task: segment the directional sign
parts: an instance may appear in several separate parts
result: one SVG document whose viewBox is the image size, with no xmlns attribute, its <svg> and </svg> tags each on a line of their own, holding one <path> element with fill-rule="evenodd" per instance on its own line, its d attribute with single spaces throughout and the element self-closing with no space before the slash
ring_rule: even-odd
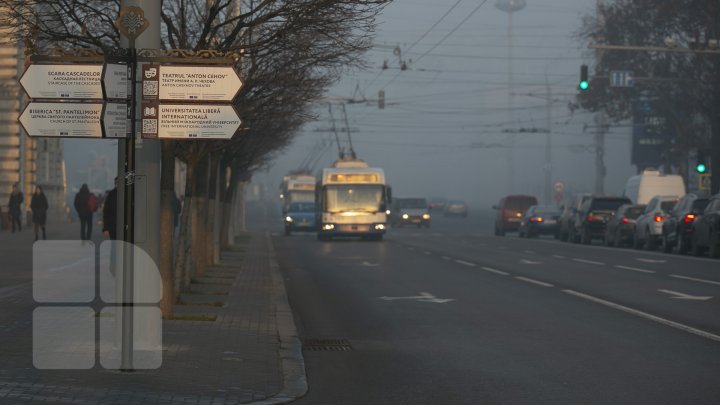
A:
<svg viewBox="0 0 720 405">
<path fill-rule="evenodd" d="M 188 66 L 162 65 L 146 65 L 143 69 L 143 100 L 186 101 L 220 101 L 229 102 L 233 100 L 242 86 L 242 82 L 232 66 Z"/>
<path fill-rule="evenodd" d="M 614 70 L 610 72 L 610 87 L 633 87 L 634 85 L 633 71 L 627 70 Z"/>
<path fill-rule="evenodd" d="M 101 81 L 103 64 L 86 65 L 79 65 L 63 64 L 47 65 L 31 64 L 20 79 L 20 83 L 30 98 L 63 99 L 103 99 Z"/>
<path fill-rule="evenodd" d="M 69 137 L 102 138 L 102 131 L 100 118 L 104 103 L 62 103 L 30 102 L 21 115 L 19 121 L 30 137 Z"/>
<path fill-rule="evenodd" d="M 102 73 L 102 82 L 105 98 L 110 99 L 127 99 L 130 93 L 129 82 L 128 80 L 130 67 L 126 64 L 114 63 L 106 63 Z"/>
<path fill-rule="evenodd" d="M 128 105 L 124 103 L 105 103 L 102 113 L 101 119 L 103 134 L 104 138 L 127 138 L 130 132 L 130 125 Z"/>
<path fill-rule="evenodd" d="M 704 190 L 702 191 L 710 190 L 711 186 L 711 173 L 703 173 L 698 175 L 698 186 L 699 190 Z"/>
<path fill-rule="evenodd" d="M 241 121 L 233 106 L 229 104 L 172 104 L 142 103 L 142 137 L 147 138 L 174 139 L 230 139 L 240 127 Z"/>
<path fill-rule="evenodd" d="M 553 184 L 553 189 L 557 192 L 559 193 L 564 191 L 564 183 L 558 181 Z"/>
</svg>

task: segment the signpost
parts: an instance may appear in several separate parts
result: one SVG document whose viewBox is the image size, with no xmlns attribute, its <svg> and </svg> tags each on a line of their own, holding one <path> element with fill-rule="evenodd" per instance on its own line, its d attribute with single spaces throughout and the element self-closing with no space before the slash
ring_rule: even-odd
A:
<svg viewBox="0 0 720 405">
<path fill-rule="evenodd" d="M 171 104 L 143 103 L 142 112 L 142 137 L 147 138 L 174 139 L 230 139 L 240 127 L 241 122 L 234 107 L 229 104 Z"/>
<path fill-rule="evenodd" d="M 634 76 L 633 71 L 627 70 L 614 70 L 610 72 L 610 87 L 634 87 Z"/>
<path fill-rule="evenodd" d="M 230 66 L 202 66 L 164 65 L 151 64 L 143 66 L 143 81 L 149 85 L 143 85 L 143 100 L 183 101 L 204 101 L 231 102 L 236 96 L 242 86 L 242 82 L 234 68 Z"/>
<path fill-rule="evenodd" d="M 703 173 L 698 175 L 698 189 L 701 191 L 710 191 L 711 181 L 711 173 Z"/>
<path fill-rule="evenodd" d="M 34 102 L 28 104 L 18 120 L 29 136 L 46 137 L 69 137 L 102 138 L 102 130 L 100 121 L 103 103 L 66 103 Z"/>
</svg>

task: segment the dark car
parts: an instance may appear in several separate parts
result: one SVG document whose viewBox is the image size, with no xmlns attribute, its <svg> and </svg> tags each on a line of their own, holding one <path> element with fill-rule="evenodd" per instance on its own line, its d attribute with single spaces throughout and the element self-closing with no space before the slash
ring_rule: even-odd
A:
<svg viewBox="0 0 720 405">
<path fill-rule="evenodd" d="M 593 196 L 583 204 L 578 213 L 574 226 L 570 228 L 569 240 L 574 243 L 581 242 L 588 245 L 593 239 L 598 238 L 602 239 L 605 237 L 606 225 L 609 220 L 615 213 L 619 207 L 625 204 L 631 204 L 631 201 L 625 197 L 605 197 Z"/>
<path fill-rule="evenodd" d="M 634 235 L 636 220 L 645 210 L 645 204 L 624 204 L 618 208 L 614 215 L 608 220 L 606 227 L 605 239 L 604 241 L 607 246 L 628 246 L 632 245 Z"/>
<path fill-rule="evenodd" d="M 710 200 L 703 213 L 696 218 L 693 224 L 694 230 L 692 236 L 692 251 L 694 255 L 699 256 L 707 249 L 708 255 L 713 258 L 720 258 L 720 194 L 715 194 Z"/>
<path fill-rule="evenodd" d="M 424 198 L 394 198 L 391 210 L 391 221 L 392 225 L 400 227 L 404 225 L 415 225 L 418 227 L 424 227 L 429 228 L 431 223 L 431 217 L 427 200 Z"/>
<path fill-rule="evenodd" d="M 709 202 L 709 198 L 703 198 L 699 197 L 695 194 L 687 194 L 681 198 L 671 210 L 669 210 L 663 222 L 662 228 L 661 245 L 663 252 L 671 253 L 676 246 L 678 254 L 685 254 L 689 252 L 692 240 L 691 239 L 694 229 L 693 224 L 698 215 L 704 211 Z"/>
<path fill-rule="evenodd" d="M 447 202 L 445 206 L 444 215 L 446 217 L 460 216 L 461 217 L 467 217 L 468 213 L 468 209 L 467 205 L 464 201 L 456 200 L 452 200 Z"/>
<path fill-rule="evenodd" d="M 293 202 L 287 205 L 287 211 L 284 218 L 285 228 L 285 235 L 289 235 L 294 231 L 303 231 L 312 232 L 317 231 L 317 226 L 315 204 L 314 202 Z"/>
<path fill-rule="evenodd" d="M 592 197 L 592 194 L 577 194 L 566 206 L 562 207 L 562 213 L 558 221 L 559 223 L 559 231 L 558 236 L 561 241 L 568 241 L 570 233 L 570 229 L 574 224 L 577 218 L 578 211 L 586 201 Z"/>
<path fill-rule="evenodd" d="M 559 228 L 558 220 L 561 214 L 560 208 L 553 206 L 542 206 L 536 205 L 529 208 L 522 217 L 519 230 L 519 237 L 533 237 L 544 234 L 557 235 Z"/>
<path fill-rule="evenodd" d="M 492 207 L 498 211 L 497 213 L 494 228 L 495 236 L 504 236 L 506 232 L 515 232 L 519 230 L 521 218 L 530 206 L 537 205 L 537 201 L 536 197 L 529 195 L 509 195 L 501 199 L 498 204 Z"/>
</svg>

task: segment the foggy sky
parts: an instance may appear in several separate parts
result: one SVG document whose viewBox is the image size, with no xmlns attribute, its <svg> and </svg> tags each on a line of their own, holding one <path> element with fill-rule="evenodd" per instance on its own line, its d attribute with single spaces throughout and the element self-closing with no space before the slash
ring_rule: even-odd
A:
<svg viewBox="0 0 720 405">
<path fill-rule="evenodd" d="M 425 33 L 455 4 L 456 0 L 394 0 L 382 14 L 373 50 L 367 54 L 369 70 L 350 73 L 328 93 L 328 101 L 334 103 L 333 112 L 336 127 L 345 127 L 339 103 L 341 99 L 377 99 L 379 89 L 385 90 L 386 108 L 380 111 L 375 102 L 346 105 L 356 153 L 371 165 L 384 168 L 396 196 L 439 196 L 464 199 L 474 204 L 490 204 L 508 192 L 508 135 L 501 130 L 524 128 L 546 128 L 546 77 L 552 94 L 553 181 L 563 181 L 568 191 L 582 192 L 593 191 L 595 170 L 592 127 L 583 131 L 584 124 L 593 125 L 593 115 L 582 111 L 571 114 L 567 106 L 576 93 L 580 64 L 593 65 L 593 56 L 575 36 L 583 15 L 594 12 L 595 0 L 527 0 L 527 8 L 513 14 L 513 34 L 514 108 L 512 123 L 508 109 L 508 14 L 494 7 L 495 0 L 489 0 L 463 24 L 458 26 L 482 1 L 464 0 L 430 32 Z M 293 144 L 276 158 L 269 170 L 254 177 L 255 183 L 267 183 L 270 191 L 275 191 L 283 175 L 289 170 L 296 169 L 310 152 L 324 139 L 331 140 L 335 135 L 315 130 L 331 128 L 327 104 L 318 104 L 319 121 L 306 125 Z M 516 166 L 514 191 L 542 196 L 545 164 L 545 133 L 516 134 L 514 160 Z M 626 179 L 635 172 L 630 162 L 630 128 L 618 125 L 606 135 L 606 193 L 621 193 Z M 338 154 L 334 147 L 323 156 L 315 170 L 329 166 Z M 392 51 L 397 44 L 409 70 L 399 71 L 399 59 Z M 380 69 L 384 60 L 388 62 L 389 70 Z"/>
</svg>

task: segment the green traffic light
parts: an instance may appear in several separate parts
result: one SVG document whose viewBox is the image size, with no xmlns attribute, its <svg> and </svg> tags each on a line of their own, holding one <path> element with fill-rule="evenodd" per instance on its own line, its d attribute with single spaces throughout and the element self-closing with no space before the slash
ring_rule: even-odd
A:
<svg viewBox="0 0 720 405">
<path fill-rule="evenodd" d="M 697 164 L 696 169 L 697 172 L 700 173 L 705 173 L 707 169 L 705 164 L 699 163 L 701 164 Z"/>
<path fill-rule="evenodd" d="M 581 90 L 585 90 L 588 89 L 589 85 L 590 84 L 586 81 L 582 81 L 579 83 L 579 87 Z"/>
</svg>

